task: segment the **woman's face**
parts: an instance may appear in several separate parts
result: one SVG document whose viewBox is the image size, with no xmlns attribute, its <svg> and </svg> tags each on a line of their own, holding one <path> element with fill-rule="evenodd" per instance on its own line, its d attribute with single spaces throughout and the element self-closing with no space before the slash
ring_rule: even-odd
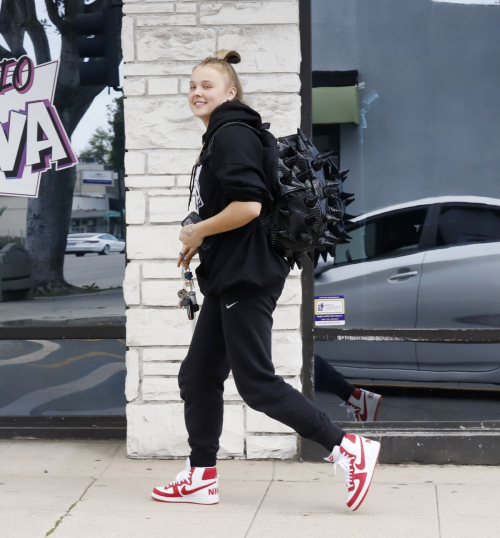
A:
<svg viewBox="0 0 500 538">
<path fill-rule="evenodd" d="M 207 128 L 212 111 L 224 102 L 233 99 L 236 94 L 236 89 L 234 86 L 229 88 L 226 87 L 227 82 L 225 76 L 217 68 L 213 68 L 209 66 L 199 66 L 194 69 L 190 81 L 190 88 L 188 96 L 189 104 L 193 114 L 201 119 Z"/>
</svg>

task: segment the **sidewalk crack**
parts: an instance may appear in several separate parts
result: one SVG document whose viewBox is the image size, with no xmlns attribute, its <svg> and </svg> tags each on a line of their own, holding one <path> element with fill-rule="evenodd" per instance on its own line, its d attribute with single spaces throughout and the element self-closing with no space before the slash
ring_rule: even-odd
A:
<svg viewBox="0 0 500 538">
<path fill-rule="evenodd" d="M 272 476 L 267 488 L 259 504 L 250 524 L 244 537 L 245 538 L 247 537 L 250 531 L 262 504 L 267 495 L 268 492 L 274 480 L 275 472 L 275 467 L 276 463 L 277 462 L 273 461 Z"/>
<path fill-rule="evenodd" d="M 51 534 L 53 533 L 63 520 L 78 503 L 80 501 L 81 501 L 88 490 L 95 482 L 98 479 L 93 477 L 91 482 L 86 488 L 82 494 L 77 501 L 72 504 L 68 509 L 65 514 L 58 519 L 55 524 L 45 535 L 47 537 Z"/>
<path fill-rule="evenodd" d="M 435 484 L 435 493 L 437 509 L 438 529 L 438 534 L 439 538 L 441 538 L 441 528 L 440 521 L 439 502 L 438 495 L 437 484 Z"/>
</svg>

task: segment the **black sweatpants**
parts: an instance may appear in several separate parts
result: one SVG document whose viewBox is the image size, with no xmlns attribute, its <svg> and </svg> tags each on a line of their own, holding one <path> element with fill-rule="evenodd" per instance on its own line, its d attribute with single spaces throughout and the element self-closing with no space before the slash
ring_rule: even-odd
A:
<svg viewBox="0 0 500 538">
<path fill-rule="evenodd" d="M 215 466 L 223 423 L 223 397 L 224 383 L 231 370 L 238 391 L 247 405 L 289 426 L 303 437 L 318 442 L 330 452 L 335 445 L 340 445 L 345 432 L 331 422 L 330 418 L 303 394 L 284 381 L 282 377 L 276 374 L 271 355 L 273 312 L 281 292 L 271 294 L 252 296 L 234 301 L 228 300 L 223 294 L 219 296 L 205 296 L 199 315 L 188 353 L 181 366 L 178 378 L 181 397 L 184 401 L 185 419 L 191 453 L 190 458 L 192 466 L 203 467 Z"/>
<path fill-rule="evenodd" d="M 348 382 L 340 372 L 339 372 L 319 355 L 314 354 L 314 365 L 315 391 L 333 393 L 345 401 L 349 400 L 355 389 L 355 387 Z"/>
</svg>

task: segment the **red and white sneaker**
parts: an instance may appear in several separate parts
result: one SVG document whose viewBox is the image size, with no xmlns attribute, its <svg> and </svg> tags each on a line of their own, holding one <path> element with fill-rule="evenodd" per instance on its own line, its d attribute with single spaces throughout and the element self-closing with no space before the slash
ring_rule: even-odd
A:
<svg viewBox="0 0 500 538">
<path fill-rule="evenodd" d="M 382 396 L 378 394 L 364 390 L 364 389 L 355 388 L 353 393 L 347 402 L 340 403 L 340 406 L 347 408 L 348 415 L 352 413 L 355 421 L 361 422 L 372 421 L 376 421 L 380 405 L 382 400 Z"/>
<path fill-rule="evenodd" d="M 335 446 L 329 457 L 323 459 L 334 463 L 335 473 L 338 464 L 344 472 L 349 494 L 348 495 L 347 506 L 353 511 L 357 510 L 364 500 L 366 496 L 370 486 L 378 459 L 381 447 L 380 443 L 363 437 L 351 434 L 346 434 L 340 446 Z"/>
<path fill-rule="evenodd" d="M 177 474 L 176 478 L 166 486 L 155 487 L 150 496 L 155 500 L 165 502 L 178 502 L 200 504 L 216 504 L 219 502 L 218 485 L 218 477 L 216 467 L 191 467 L 189 456 L 186 462 L 186 469 Z"/>
</svg>

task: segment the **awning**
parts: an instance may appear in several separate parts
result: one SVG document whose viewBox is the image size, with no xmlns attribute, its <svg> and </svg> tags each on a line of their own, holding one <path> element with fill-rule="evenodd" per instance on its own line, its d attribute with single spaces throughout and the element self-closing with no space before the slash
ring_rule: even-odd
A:
<svg viewBox="0 0 500 538">
<path fill-rule="evenodd" d="M 359 91 L 357 86 L 344 86 L 340 87 L 322 87 L 312 88 L 312 124 L 353 123 L 360 124 L 359 103 Z"/>
</svg>

